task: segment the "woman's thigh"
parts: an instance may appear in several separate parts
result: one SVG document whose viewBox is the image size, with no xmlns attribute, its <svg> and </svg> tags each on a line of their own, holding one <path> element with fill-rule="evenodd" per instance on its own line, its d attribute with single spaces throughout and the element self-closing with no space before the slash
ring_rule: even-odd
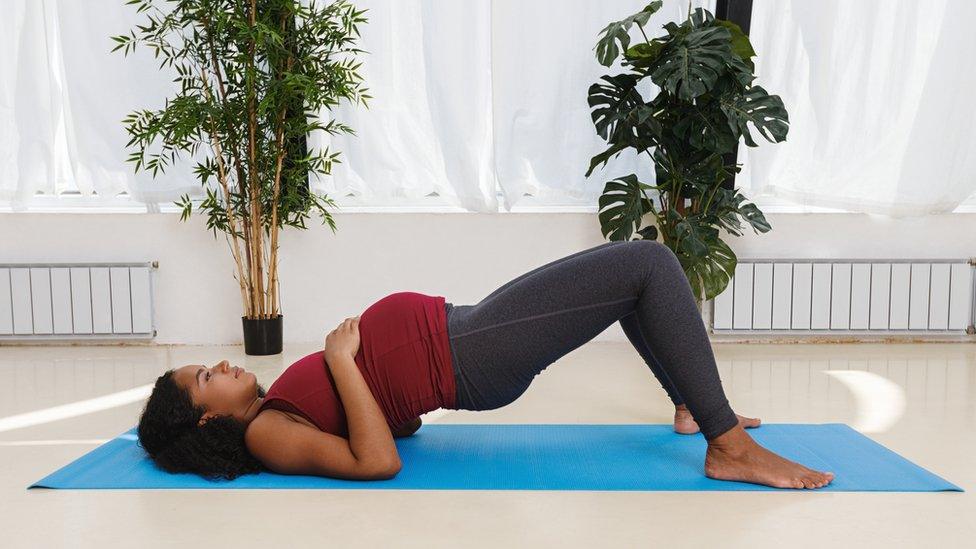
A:
<svg viewBox="0 0 976 549">
<path fill-rule="evenodd" d="M 576 257 L 593 252 L 597 250 L 601 250 L 607 247 L 623 243 L 625 241 L 610 241 L 572 254 L 555 260 L 522 274 L 499 287 L 490 294 L 482 299 L 480 303 L 484 303 L 485 301 L 489 300 L 510 286 L 526 278 L 552 266 L 559 264 Z"/>
<path fill-rule="evenodd" d="M 589 341 L 624 316 L 633 311 L 649 272 L 648 255 L 643 252 L 650 244 L 639 241 L 618 241 L 570 256 L 541 267 L 506 284 L 475 305 L 455 305 L 449 320 L 449 336 L 456 367 L 458 408 L 473 410 L 494 409 L 510 403 L 525 391 L 535 376 L 561 357 Z"/>
</svg>

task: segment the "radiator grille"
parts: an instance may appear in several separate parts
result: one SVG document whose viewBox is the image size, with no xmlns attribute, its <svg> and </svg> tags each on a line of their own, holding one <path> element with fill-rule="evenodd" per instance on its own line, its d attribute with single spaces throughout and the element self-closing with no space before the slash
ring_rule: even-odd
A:
<svg viewBox="0 0 976 549">
<path fill-rule="evenodd" d="M 890 332 L 946 334 L 973 332 L 974 296 L 974 266 L 969 260 L 774 260 L 750 259 L 740 260 L 731 283 L 712 303 L 712 330 L 717 333 L 883 333 Z"/>
<path fill-rule="evenodd" d="M 0 264 L 0 340 L 49 339 L 149 339 L 155 336 L 153 306 L 152 273 L 159 263 L 44 263 Z"/>
</svg>

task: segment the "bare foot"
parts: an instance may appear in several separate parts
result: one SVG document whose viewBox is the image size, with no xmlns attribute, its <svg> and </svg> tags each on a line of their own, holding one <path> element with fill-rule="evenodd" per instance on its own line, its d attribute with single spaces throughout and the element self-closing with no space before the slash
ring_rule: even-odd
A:
<svg viewBox="0 0 976 549">
<path fill-rule="evenodd" d="M 798 463 L 786 459 L 760 446 L 745 432 L 741 423 L 708 443 L 704 467 L 706 476 L 716 479 L 741 481 L 781 488 L 820 488 L 830 483 L 834 477 L 833 472 L 822 472 L 810 469 Z"/>
<path fill-rule="evenodd" d="M 674 431 L 680 434 L 694 434 L 700 431 L 698 424 L 696 423 L 686 405 L 676 405 L 674 419 Z M 739 425 L 745 428 L 753 428 L 757 427 L 761 424 L 761 420 L 757 418 L 750 418 L 736 414 L 739 420 Z"/>
</svg>

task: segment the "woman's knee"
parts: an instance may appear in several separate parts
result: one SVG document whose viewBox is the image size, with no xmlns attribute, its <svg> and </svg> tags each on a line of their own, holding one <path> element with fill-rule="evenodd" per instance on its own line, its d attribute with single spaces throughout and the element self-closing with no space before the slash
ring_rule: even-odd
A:
<svg viewBox="0 0 976 549">
<path fill-rule="evenodd" d="M 647 265 L 649 270 L 658 276 L 665 276 L 669 275 L 676 276 L 683 276 L 683 269 L 677 257 L 671 249 L 659 242 L 652 240 L 633 240 L 632 243 L 638 254 Z"/>
<path fill-rule="evenodd" d="M 676 256 L 672 250 L 665 245 L 655 240 L 643 239 L 645 240 L 635 240 L 631 241 L 635 247 L 639 249 L 641 253 L 651 259 L 663 262 L 679 263 Z"/>
</svg>

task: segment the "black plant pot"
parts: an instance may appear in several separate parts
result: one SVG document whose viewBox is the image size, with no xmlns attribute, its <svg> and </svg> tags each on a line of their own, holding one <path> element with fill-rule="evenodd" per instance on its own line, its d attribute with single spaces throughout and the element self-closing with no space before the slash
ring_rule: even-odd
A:
<svg viewBox="0 0 976 549">
<path fill-rule="evenodd" d="M 245 355 L 270 355 L 282 353 L 282 322 L 283 314 L 276 317 L 268 319 L 250 319 L 242 316 Z"/>
</svg>

